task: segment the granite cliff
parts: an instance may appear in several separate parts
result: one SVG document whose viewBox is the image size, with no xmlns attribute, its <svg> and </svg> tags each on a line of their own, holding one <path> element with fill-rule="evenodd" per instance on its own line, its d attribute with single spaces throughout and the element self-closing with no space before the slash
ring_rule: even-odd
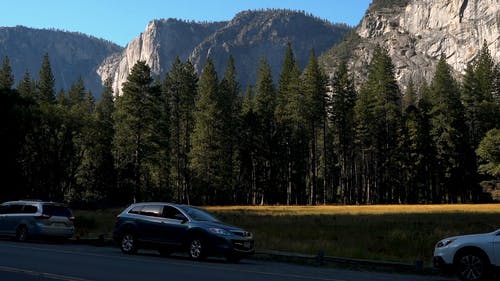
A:
<svg viewBox="0 0 500 281">
<path fill-rule="evenodd" d="M 115 93 L 119 93 L 122 84 L 126 79 L 133 65 L 139 60 L 144 60 L 151 67 L 154 74 L 162 76 L 167 72 L 176 56 L 180 57 L 182 61 L 189 59 L 200 72 L 207 58 L 211 57 L 220 76 L 222 76 L 229 54 L 234 57 L 240 83 L 243 87 L 255 83 L 257 70 L 260 58 L 265 56 L 272 69 L 274 78 L 278 79 L 286 44 L 291 42 L 297 59 L 302 68 L 306 64 L 310 50 L 314 48 L 317 54 L 330 48 L 339 41 L 350 29 L 347 25 L 333 24 L 301 12 L 286 10 L 265 10 L 261 11 L 248 11 L 237 14 L 231 21 L 225 22 L 204 23 L 188 22 L 173 19 L 152 21 L 141 35 L 127 45 L 121 53 L 114 54 L 106 59 L 98 68 L 98 72 L 103 81 L 109 77 L 113 78 L 113 85 Z"/>
<path fill-rule="evenodd" d="M 325 53 L 321 60 L 327 71 L 331 73 L 340 59 L 348 60 L 350 69 L 355 73 L 357 84 L 365 79 L 367 67 L 376 45 L 380 45 L 388 50 L 395 66 L 396 76 L 402 87 L 411 79 L 415 81 L 430 80 L 434 74 L 436 62 L 443 54 L 459 78 L 462 75 L 466 67 L 476 56 L 485 41 L 496 63 L 500 61 L 500 0 L 374 0 L 365 15 L 360 24 L 345 42 Z"/>
</svg>

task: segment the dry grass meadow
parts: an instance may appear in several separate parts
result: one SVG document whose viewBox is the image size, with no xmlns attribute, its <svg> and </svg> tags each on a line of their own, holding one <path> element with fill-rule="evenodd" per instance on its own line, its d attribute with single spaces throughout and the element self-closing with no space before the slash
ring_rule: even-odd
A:
<svg viewBox="0 0 500 281">
<path fill-rule="evenodd" d="M 434 245 L 438 240 L 448 236 L 494 231 L 500 227 L 500 204 L 486 204 L 484 205 L 381 205 L 359 206 L 246 206 L 208 207 L 204 208 L 226 222 L 248 229 L 254 233 L 257 248 L 308 254 L 316 254 L 320 251 L 329 256 L 369 259 L 411 263 L 421 259 L 427 265 L 431 264 Z M 78 236 L 92 238 L 102 235 L 107 238 L 111 237 L 115 216 L 122 210 L 112 209 L 95 211 L 76 211 Z"/>
</svg>

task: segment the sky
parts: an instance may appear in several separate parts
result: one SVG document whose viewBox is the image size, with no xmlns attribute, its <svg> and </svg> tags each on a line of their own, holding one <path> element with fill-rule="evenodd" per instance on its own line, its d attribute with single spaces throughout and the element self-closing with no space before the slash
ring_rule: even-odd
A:
<svg viewBox="0 0 500 281">
<path fill-rule="evenodd" d="M 2 11 L 0 19 L 0 27 L 10 27 L 20 25 L 35 28 L 52 28 L 83 33 L 108 40 L 118 44 L 124 46 L 140 34 L 151 20 L 156 19 L 173 18 L 198 21 L 223 21 L 230 20 L 237 13 L 246 10 L 252 9 L 283 8 L 304 11 L 320 18 L 336 23 L 345 23 L 354 27 L 359 23 L 372 0 L 174 0 L 33 0 L 0 0 Z"/>
</svg>

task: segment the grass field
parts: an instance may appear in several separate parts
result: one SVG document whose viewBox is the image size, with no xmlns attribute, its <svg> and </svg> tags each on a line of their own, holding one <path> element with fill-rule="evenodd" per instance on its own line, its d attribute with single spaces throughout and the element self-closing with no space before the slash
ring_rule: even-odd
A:
<svg viewBox="0 0 500 281">
<path fill-rule="evenodd" d="M 448 236 L 492 231 L 500 228 L 500 204 L 491 204 L 487 205 L 384 205 L 362 206 L 236 206 L 226 207 L 205 207 L 225 222 L 246 228 L 254 233 L 257 248 L 311 254 L 316 254 L 321 251 L 326 255 L 333 256 L 413 263 L 417 260 L 423 260 L 426 265 L 430 265 L 436 241 Z M 77 234 L 81 237 L 96 237 L 102 234 L 107 238 L 111 237 L 115 217 L 121 210 L 85 211 L 76 211 Z"/>
</svg>

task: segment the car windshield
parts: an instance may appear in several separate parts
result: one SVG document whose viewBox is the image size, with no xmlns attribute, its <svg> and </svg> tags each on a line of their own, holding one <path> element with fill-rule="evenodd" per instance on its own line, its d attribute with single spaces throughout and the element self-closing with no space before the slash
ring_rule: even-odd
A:
<svg viewBox="0 0 500 281">
<path fill-rule="evenodd" d="M 219 220 L 207 212 L 197 208 L 191 207 L 182 207 L 182 210 L 190 217 L 194 220 L 198 221 L 202 221 L 219 222 Z"/>
</svg>

